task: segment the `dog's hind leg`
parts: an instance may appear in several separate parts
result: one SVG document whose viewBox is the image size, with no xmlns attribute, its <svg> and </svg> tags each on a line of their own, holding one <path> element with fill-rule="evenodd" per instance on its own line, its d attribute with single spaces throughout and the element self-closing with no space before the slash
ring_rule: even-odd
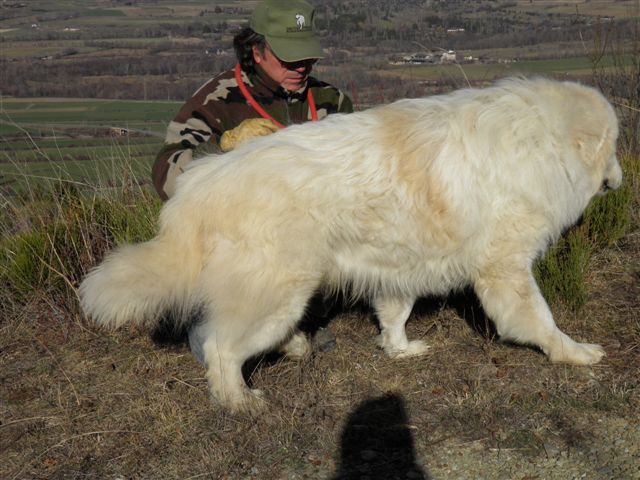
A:
<svg viewBox="0 0 640 480">
<path fill-rule="evenodd" d="M 257 411 L 261 408 L 263 401 L 260 390 L 250 390 L 245 383 L 242 373 L 242 367 L 247 359 L 252 356 L 240 348 L 236 348 L 232 339 L 225 337 L 224 332 L 214 331 L 207 339 L 203 346 L 205 361 L 207 368 L 207 377 L 211 394 L 214 401 L 224 408 L 234 411 Z"/>
<path fill-rule="evenodd" d="M 373 303 L 380 324 L 381 332 L 377 339 L 378 345 L 383 348 L 386 354 L 393 358 L 400 358 L 414 356 L 424 355 L 430 347 L 421 340 L 417 340 L 409 341 L 406 335 L 405 326 L 414 304 L 415 299 L 376 298 Z"/>
<path fill-rule="evenodd" d="M 552 314 L 535 281 L 530 268 L 504 262 L 485 270 L 475 282 L 474 288 L 486 312 L 496 325 L 498 333 L 503 339 L 536 346 L 542 349 L 552 362 L 559 362 L 584 365 L 597 363 L 604 356 L 604 350 L 599 345 L 576 342 L 558 328 L 553 319 Z"/>
<path fill-rule="evenodd" d="M 225 408 L 234 411 L 257 412 L 263 408 L 264 401 L 261 391 L 249 389 L 242 375 L 242 366 L 249 358 L 277 347 L 287 340 L 294 330 L 297 323 L 303 315 L 307 299 L 307 292 L 288 292 L 288 299 L 278 304 L 267 305 L 263 302 L 248 302 L 237 308 L 213 308 L 213 318 L 208 319 L 210 326 L 210 333 L 203 347 L 210 390 L 215 401 Z M 281 295 L 280 299 L 286 298 Z"/>
</svg>

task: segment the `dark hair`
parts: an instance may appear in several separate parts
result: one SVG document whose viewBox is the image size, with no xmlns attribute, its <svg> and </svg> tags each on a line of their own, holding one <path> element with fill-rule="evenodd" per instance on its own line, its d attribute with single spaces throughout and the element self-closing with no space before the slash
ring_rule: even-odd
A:
<svg viewBox="0 0 640 480">
<path fill-rule="evenodd" d="M 254 45 L 258 47 L 259 51 L 263 52 L 266 46 L 266 41 L 264 36 L 255 32 L 251 27 L 246 27 L 236 35 L 233 40 L 233 46 L 237 57 L 243 71 L 247 73 L 254 73 L 255 65 L 252 48 Z"/>
</svg>

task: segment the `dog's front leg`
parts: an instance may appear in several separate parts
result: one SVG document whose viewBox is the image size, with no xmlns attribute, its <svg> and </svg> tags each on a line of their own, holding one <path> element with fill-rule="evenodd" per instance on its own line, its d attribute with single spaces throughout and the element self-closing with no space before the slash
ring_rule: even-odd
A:
<svg viewBox="0 0 640 480">
<path fill-rule="evenodd" d="M 393 358 L 400 358 L 412 356 L 417 356 L 425 354 L 430 347 L 424 342 L 420 340 L 409 341 L 406 336 L 405 325 L 408 319 L 416 299 L 410 298 L 386 298 L 380 297 L 373 300 L 374 306 L 380 325 L 381 332 L 377 340 L 378 345 L 383 348 L 386 354 Z"/>
<path fill-rule="evenodd" d="M 551 312 L 536 283 L 529 266 L 522 266 L 522 262 L 505 260 L 499 264 L 495 264 L 484 270 L 474 284 L 474 288 L 486 312 L 494 322 L 501 338 L 523 344 L 530 344 L 541 348 L 551 361 L 581 365 L 596 364 L 604 355 L 604 350 L 599 345 L 576 342 L 558 328 L 555 323 Z"/>
</svg>

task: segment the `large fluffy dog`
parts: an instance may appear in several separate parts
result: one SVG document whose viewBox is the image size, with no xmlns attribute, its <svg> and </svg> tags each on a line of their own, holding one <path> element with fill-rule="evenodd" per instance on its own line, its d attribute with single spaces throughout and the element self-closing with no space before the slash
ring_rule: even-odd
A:
<svg viewBox="0 0 640 480">
<path fill-rule="evenodd" d="M 618 124 L 612 107 L 598 91 L 578 84 L 539 79 L 509 79 L 487 89 L 469 89 L 430 98 L 405 100 L 354 114 L 288 128 L 273 135 L 251 141 L 226 155 L 199 161 L 179 179 L 176 195 L 162 208 L 159 235 L 148 243 L 118 248 L 84 280 L 80 289 L 83 309 L 102 325 L 117 327 L 127 322 L 152 322 L 167 310 L 185 314 L 198 307 L 204 314 L 208 330 L 204 351 L 212 395 L 230 409 L 253 409 L 262 403 L 257 391 L 248 390 L 240 370 L 246 359 L 266 350 L 283 346 L 294 352 L 304 351 L 304 339 L 295 329 L 310 296 L 319 288 L 344 289 L 372 299 L 381 326 L 380 345 L 393 358 L 424 354 L 427 344 L 406 339 L 404 326 L 416 298 L 426 294 L 442 294 L 471 283 L 502 338 L 540 347 L 553 361 L 592 365 L 605 354 L 599 345 L 577 343 L 558 329 L 531 273 L 532 261 L 568 226 L 577 220 L 594 194 L 619 186 L 623 175 L 615 155 Z"/>
</svg>

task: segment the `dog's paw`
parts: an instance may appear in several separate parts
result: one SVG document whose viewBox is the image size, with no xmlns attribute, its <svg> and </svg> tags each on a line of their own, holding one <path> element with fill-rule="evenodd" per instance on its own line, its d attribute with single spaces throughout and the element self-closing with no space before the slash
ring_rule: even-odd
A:
<svg viewBox="0 0 640 480">
<path fill-rule="evenodd" d="M 602 346 L 595 344 L 580 343 L 573 341 L 569 342 L 565 341 L 548 355 L 550 359 L 553 363 L 567 363 L 577 365 L 590 365 L 598 363 L 605 356 L 605 352 Z"/>
<path fill-rule="evenodd" d="M 281 351 L 289 360 L 299 361 L 308 357 L 311 353 L 312 349 L 309 341 L 305 334 L 297 331 L 288 342 L 281 347 Z"/>
<path fill-rule="evenodd" d="M 247 389 L 246 393 L 239 402 L 235 402 L 230 408 L 233 412 L 254 415 L 261 414 L 266 408 L 267 402 L 263 391 L 258 389 Z"/>
<path fill-rule="evenodd" d="M 241 395 L 236 395 L 222 399 L 216 399 L 216 403 L 225 410 L 234 414 L 246 414 L 254 416 L 260 414 L 266 409 L 267 403 L 263 391 L 258 389 L 251 389 L 245 388 Z"/>
<path fill-rule="evenodd" d="M 431 347 L 425 342 L 421 340 L 412 340 L 414 341 L 409 341 L 407 347 L 402 349 L 397 349 L 385 347 L 385 351 L 389 357 L 394 358 L 403 358 L 419 356 L 425 355 Z"/>
</svg>

